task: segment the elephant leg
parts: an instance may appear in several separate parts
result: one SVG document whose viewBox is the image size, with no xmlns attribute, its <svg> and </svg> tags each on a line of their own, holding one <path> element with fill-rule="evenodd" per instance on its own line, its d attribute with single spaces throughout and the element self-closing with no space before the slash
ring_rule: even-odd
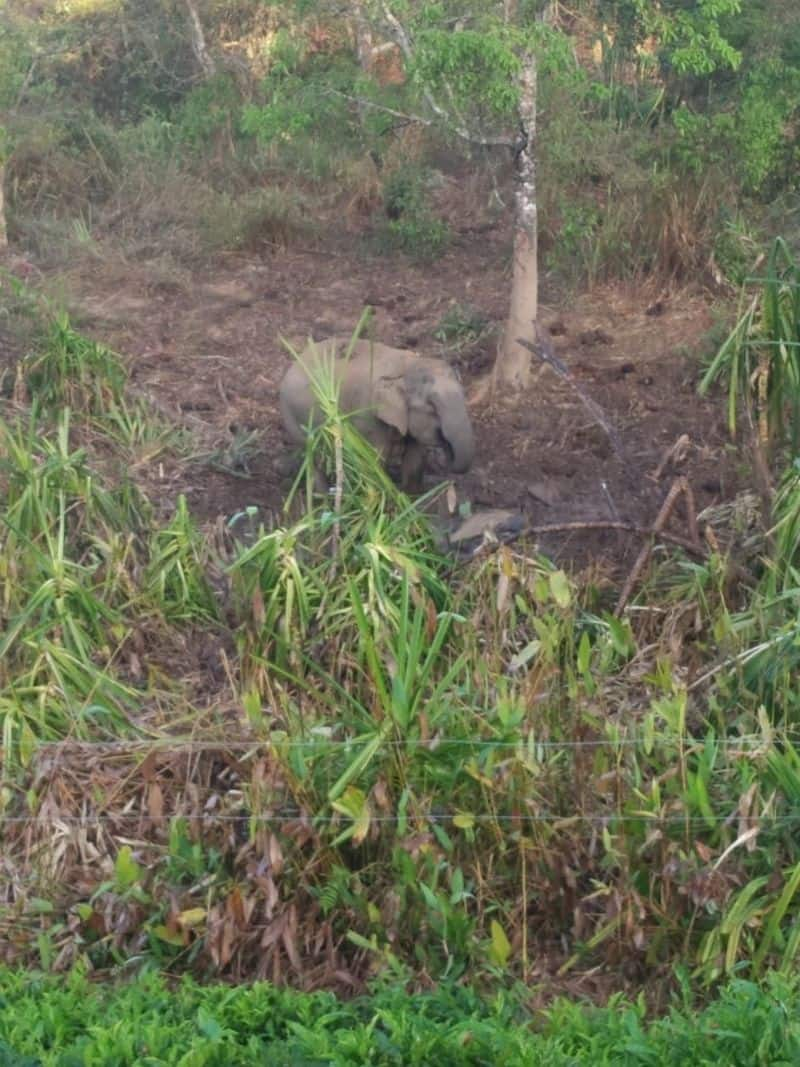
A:
<svg viewBox="0 0 800 1067">
<path fill-rule="evenodd" d="M 413 495 L 420 495 L 423 491 L 423 477 L 425 457 L 425 449 L 423 445 L 416 441 L 411 440 L 407 445 L 404 452 L 401 469 L 401 488 L 406 492 Z"/>
<path fill-rule="evenodd" d="M 278 461 L 276 466 L 282 476 L 293 481 L 299 476 L 305 459 L 305 452 L 299 448 L 284 454 Z M 319 494 L 326 494 L 328 490 L 328 484 L 324 472 L 314 463 L 312 470 L 313 491 Z"/>
</svg>

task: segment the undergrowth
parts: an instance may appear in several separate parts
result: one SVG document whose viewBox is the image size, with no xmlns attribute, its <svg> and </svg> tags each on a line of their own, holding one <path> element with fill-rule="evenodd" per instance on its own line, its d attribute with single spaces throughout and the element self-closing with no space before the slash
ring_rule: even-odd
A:
<svg viewBox="0 0 800 1067">
<path fill-rule="evenodd" d="M 789 473 L 776 505 L 775 552 L 747 587 L 732 592 L 726 557 L 665 562 L 635 609 L 618 618 L 602 590 L 570 576 L 527 548 L 503 546 L 459 567 L 440 552 L 430 519 L 387 478 L 374 452 L 337 411 L 335 390 L 323 375 L 315 384 L 325 416 L 312 435 L 283 524 L 200 528 L 182 499 L 168 521 L 158 520 L 130 463 L 130 437 L 119 433 L 119 412 L 130 412 L 124 368 L 114 354 L 84 338 L 62 316 L 43 334 L 20 370 L 35 404 L 8 403 L 0 430 L 0 546 L 3 898 L 0 919 L 7 959 L 52 968 L 118 969 L 134 959 L 181 970 L 359 987 L 374 971 L 500 983 L 541 974 L 540 960 L 563 975 L 626 965 L 638 980 L 656 980 L 682 960 L 703 986 L 729 975 L 792 974 L 800 951 L 800 862 L 795 841 L 800 782 L 794 687 L 797 477 Z M 333 484 L 321 503 L 313 490 L 317 469 Z"/>
</svg>

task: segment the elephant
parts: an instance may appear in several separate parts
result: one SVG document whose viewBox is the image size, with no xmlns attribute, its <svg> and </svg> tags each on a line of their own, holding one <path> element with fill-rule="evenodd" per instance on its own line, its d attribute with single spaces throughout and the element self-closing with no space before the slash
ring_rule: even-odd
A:
<svg viewBox="0 0 800 1067">
<path fill-rule="evenodd" d="M 427 448 L 443 448 L 452 471 L 460 474 L 471 467 L 475 451 L 473 431 L 463 391 L 453 371 L 445 362 L 376 342 L 335 337 L 309 346 L 304 353 L 287 371 L 280 386 L 280 409 L 285 428 L 292 442 L 303 443 L 310 419 L 313 426 L 319 419 L 319 408 L 307 370 L 314 376 L 320 367 L 331 366 L 339 389 L 339 409 L 342 414 L 351 415 L 353 425 L 376 449 L 385 464 L 396 451 L 401 457 L 400 486 L 409 493 L 421 493 Z"/>
</svg>

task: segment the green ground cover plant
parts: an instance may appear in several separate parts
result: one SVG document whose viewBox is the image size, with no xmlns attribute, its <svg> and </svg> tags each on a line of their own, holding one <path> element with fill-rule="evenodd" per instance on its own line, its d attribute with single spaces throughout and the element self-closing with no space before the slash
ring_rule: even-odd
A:
<svg viewBox="0 0 800 1067">
<path fill-rule="evenodd" d="M 642 1006 L 616 998 L 604 1009 L 560 1000 L 545 1012 L 529 1013 L 518 993 L 488 1001 L 465 989 L 449 986 L 410 996 L 399 984 L 344 1003 L 327 994 L 277 990 L 264 983 L 249 987 L 202 987 L 185 980 L 173 988 L 151 975 L 115 987 L 91 985 L 79 974 L 57 980 L 0 971 L 0 1062 L 9 1067 L 113 1067 L 135 1064 L 218 1067 L 243 1067 L 267 1064 L 348 1067 L 451 1064 L 476 1067 L 504 1061 L 523 1067 L 629 1064 L 634 1067 L 725 1064 L 729 1067 L 792 1064 L 800 1053 L 797 982 L 772 976 L 761 985 L 733 979 L 709 1005 L 696 1011 L 678 1003 L 664 1018 L 648 1022 Z"/>
</svg>

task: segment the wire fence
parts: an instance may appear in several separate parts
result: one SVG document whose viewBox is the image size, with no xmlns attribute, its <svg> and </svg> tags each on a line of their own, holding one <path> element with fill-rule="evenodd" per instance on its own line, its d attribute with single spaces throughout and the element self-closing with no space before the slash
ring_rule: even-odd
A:
<svg viewBox="0 0 800 1067">
<path fill-rule="evenodd" d="M 800 825 L 800 805 L 796 814 L 743 816 L 737 809 L 725 815 L 665 815 L 641 813 L 550 813 L 536 814 L 530 813 L 508 814 L 464 811 L 415 813 L 406 815 L 370 815 L 369 824 L 417 825 L 422 822 L 436 824 L 453 823 L 459 828 L 469 828 L 469 824 L 522 824 L 527 823 L 558 824 L 565 827 L 571 824 L 588 824 L 607 828 L 620 824 L 646 824 L 654 826 L 710 826 L 742 822 L 748 828 L 764 825 Z M 122 823 L 126 821 L 163 823 L 175 819 L 196 822 L 200 821 L 240 823 L 245 822 L 284 825 L 294 825 L 299 821 L 315 826 L 334 823 L 338 826 L 346 825 L 347 815 L 315 815 L 298 809 L 292 812 L 256 813 L 179 812 L 158 814 L 128 811 L 113 815 L 76 815 L 60 814 L 0 815 L 0 824 L 18 824 L 35 823 L 89 826 Z"/>
<path fill-rule="evenodd" d="M 744 278 L 744 285 L 764 285 L 777 283 L 782 287 L 796 289 L 800 289 L 800 281 L 797 282 L 791 281 L 783 276 L 777 274 L 770 276 L 748 276 Z"/>
<path fill-rule="evenodd" d="M 648 748 L 656 743 L 678 747 L 710 746 L 733 749 L 769 749 L 774 743 L 774 739 L 764 735 L 745 735 L 737 737 L 715 737 L 687 734 L 666 734 L 658 731 L 655 735 L 636 735 L 632 737 L 573 740 L 540 740 L 534 737 L 525 737 L 509 740 L 484 740 L 459 737 L 435 736 L 428 738 L 389 738 L 376 745 L 374 737 L 368 736 L 341 739 L 320 737 L 286 740 L 281 738 L 245 740 L 174 738 L 132 739 L 128 741 L 92 741 L 70 740 L 37 743 L 34 750 L 39 753 L 84 752 L 88 750 L 100 753 L 147 751 L 186 752 L 252 751 L 260 749 L 352 749 L 369 744 L 375 752 L 410 748 L 436 749 L 443 746 L 477 749 L 502 749 L 515 750 L 532 748 L 546 750 L 617 749 L 627 747 Z M 782 729 L 779 734 L 780 741 L 800 742 L 800 731 L 787 731 Z"/>
</svg>

